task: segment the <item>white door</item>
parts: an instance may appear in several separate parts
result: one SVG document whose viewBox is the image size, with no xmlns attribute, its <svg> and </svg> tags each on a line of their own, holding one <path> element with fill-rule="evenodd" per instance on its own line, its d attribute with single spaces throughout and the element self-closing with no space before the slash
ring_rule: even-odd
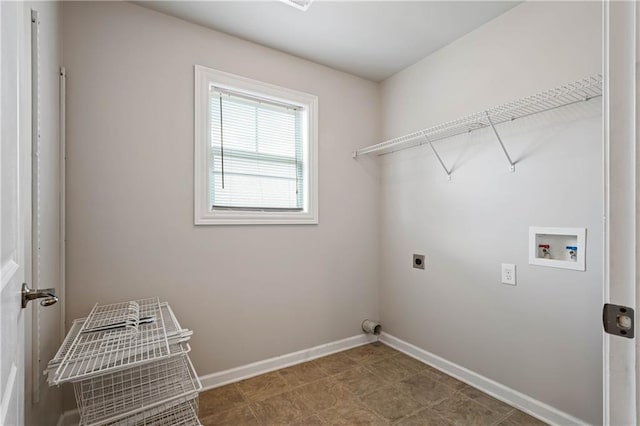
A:
<svg viewBox="0 0 640 426">
<path fill-rule="evenodd" d="M 30 135 L 22 133 L 20 100 L 21 94 L 20 65 L 22 56 L 23 24 L 22 3 L 0 1 L 0 198 L 0 384 L 0 425 L 22 425 L 24 421 L 25 345 L 25 310 L 21 309 L 21 287 L 27 272 L 27 250 L 31 250 L 30 239 L 30 202 Z"/>
</svg>

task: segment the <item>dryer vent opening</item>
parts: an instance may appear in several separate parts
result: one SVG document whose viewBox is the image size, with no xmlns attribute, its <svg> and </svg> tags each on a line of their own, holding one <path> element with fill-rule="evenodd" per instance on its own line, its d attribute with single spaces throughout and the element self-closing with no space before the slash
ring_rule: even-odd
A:
<svg viewBox="0 0 640 426">
<path fill-rule="evenodd" d="M 365 319 L 362 324 L 362 330 L 366 333 L 376 335 L 376 336 L 380 334 L 381 330 L 381 325 L 377 322 L 371 320 Z"/>
</svg>

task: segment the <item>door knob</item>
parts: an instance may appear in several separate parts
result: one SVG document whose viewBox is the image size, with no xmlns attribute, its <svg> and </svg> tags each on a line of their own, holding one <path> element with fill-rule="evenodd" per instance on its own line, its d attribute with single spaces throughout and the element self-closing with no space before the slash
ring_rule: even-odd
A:
<svg viewBox="0 0 640 426">
<path fill-rule="evenodd" d="M 22 300 L 21 304 L 22 308 L 26 308 L 29 301 L 41 298 L 45 299 L 39 302 L 41 306 L 49 306 L 54 304 L 58 302 L 58 298 L 55 294 L 55 288 L 41 289 L 30 289 L 26 283 L 23 283 L 22 288 Z"/>
</svg>

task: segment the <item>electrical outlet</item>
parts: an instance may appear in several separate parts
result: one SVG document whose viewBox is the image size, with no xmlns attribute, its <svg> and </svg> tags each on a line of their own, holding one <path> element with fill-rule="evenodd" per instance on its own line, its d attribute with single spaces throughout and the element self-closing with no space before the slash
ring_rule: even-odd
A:
<svg viewBox="0 0 640 426">
<path fill-rule="evenodd" d="M 516 264 L 501 264 L 501 281 L 503 284 L 516 285 Z"/>
<path fill-rule="evenodd" d="M 425 256 L 423 255 L 417 254 L 413 254 L 413 268 L 425 270 Z"/>
</svg>

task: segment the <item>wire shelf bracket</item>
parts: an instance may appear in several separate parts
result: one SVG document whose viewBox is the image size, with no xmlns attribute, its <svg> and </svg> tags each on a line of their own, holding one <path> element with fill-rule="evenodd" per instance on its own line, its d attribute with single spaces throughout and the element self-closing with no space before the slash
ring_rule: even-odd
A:
<svg viewBox="0 0 640 426">
<path fill-rule="evenodd" d="M 486 118 L 496 137 L 503 151 L 506 158 L 509 163 L 509 171 L 513 173 L 515 170 L 515 162 L 511 158 L 492 120 L 490 116 L 488 111 L 485 111 Z"/>
<path fill-rule="evenodd" d="M 425 139 L 428 143 L 437 159 L 447 175 L 447 178 L 450 182 L 451 178 L 451 174 L 452 170 L 448 168 L 447 167 L 433 145 L 433 144 L 429 138 L 426 133 L 423 135 Z"/>
<path fill-rule="evenodd" d="M 514 173 L 516 163 L 510 155 L 496 127 L 497 125 L 525 117 L 601 97 L 603 93 L 602 84 L 603 79 L 601 73 L 508 103 L 504 104 L 425 129 L 353 151 L 351 156 L 355 159 L 361 156 L 369 154 L 384 155 L 405 149 L 423 145 L 422 139 L 426 139 L 440 164 L 450 179 L 452 170 L 446 167 L 444 162 L 433 146 L 433 142 L 482 129 L 490 128 L 497 139 L 508 162 L 510 171 Z"/>
</svg>

